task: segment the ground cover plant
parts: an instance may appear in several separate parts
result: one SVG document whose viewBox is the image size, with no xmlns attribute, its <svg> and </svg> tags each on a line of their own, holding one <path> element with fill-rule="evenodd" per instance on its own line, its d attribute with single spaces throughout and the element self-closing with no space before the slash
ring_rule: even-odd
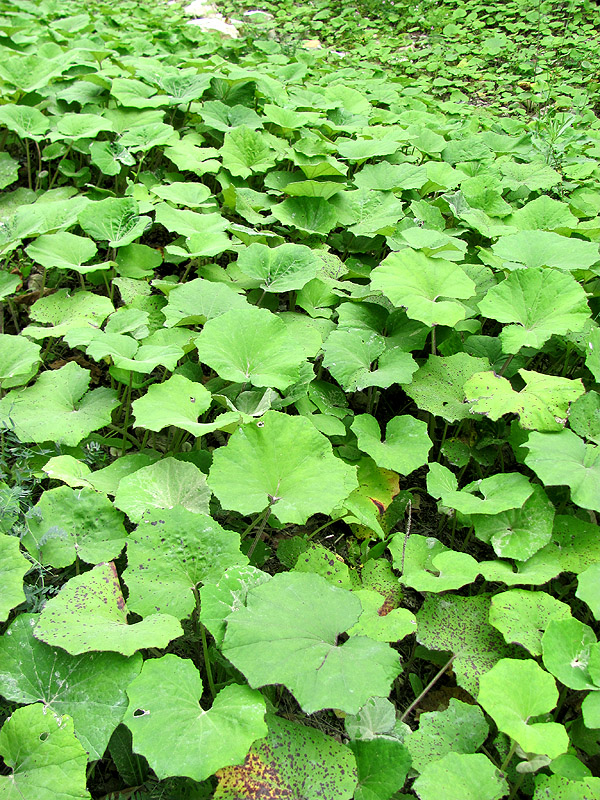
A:
<svg viewBox="0 0 600 800">
<path fill-rule="evenodd" d="M 600 609 L 600 399 L 599 395 L 600 125 L 591 105 L 545 108 L 532 115 L 500 113 L 456 91 L 430 93 L 407 72 L 362 67 L 360 48 L 349 56 L 305 48 L 253 24 L 246 39 L 223 41 L 189 25 L 177 6 L 137 3 L 0 2 L 0 293 L 1 480 L 0 797 L 62 800 L 320 798 L 451 800 L 517 798 L 586 800 L 600 796 L 600 645 L 597 638 Z"/>
</svg>

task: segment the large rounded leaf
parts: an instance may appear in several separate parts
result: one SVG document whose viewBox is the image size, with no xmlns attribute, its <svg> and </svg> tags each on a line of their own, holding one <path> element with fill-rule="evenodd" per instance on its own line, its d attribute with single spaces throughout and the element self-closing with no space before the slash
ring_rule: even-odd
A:
<svg viewBox="0 0 600 800">
<path fill-rule="evenodd" d="M 539 348 L 554 334 L 564 334 L 571 331 L 581 331 L 590 314 L 584 289 L 572 276 L 554 269 L 529 269 L 512 272 L 505 280 L 490 289 L 479 305 L 481 314 L 504 323 L 511 323 L 501 331 L 500 337 L 504 352 L 515 354 L 524 346 Z"/>
<path fill-rule="evenodd" d="M 600 511 L 600 447 L 586 443 L 571 430 L 566 429 L 558 433 L 548 433 L 532 432 L 523 446 L 529 450 L 525 462 L 537 475 L 546 486 L 557 485 L 566 485 L 570 487 L 573 502 L 585 508 Z"/>
<path fill-rule="evenodd" d="M 542 652 L 542 635 L 551 621 L 555 619 L 563 619 L 571 616 L 571 611 L 568 605 L 559 601 L 546 592 L 540 591 L 528 591 L 520 589 L 515 589 L 495 595 L 492 599 L 489 617 L 489 622 L 501 632 L 507 642 L 518 644 L 524 647 L 534 656 L 540 656 Z"/>
<path fill-rule="evenodd" d="M 465 317 L 466 309 L 462 303 L 456 302 L 457 298 L 467 299 L 475 295 L 475 283 L 471 280 L 460 266 L 441 258 L 432 259 L 417 251 L 408 248 L 401 251 L 392 253 L 372 272 L 371 283 L 373 289 L 381 291 L 396 307 L 405 307 L 408 317 L 421 321 L 430 327 L 437 324 L 452 326 Z"/>
<path fill-rule="evenodd" d="M 204 781 L 222 767 L 241 763 L 253 742 L 268 732 L 264 720 L 265 702 L 260 693 L 242 685 L 229 685 L 220 691 L 209 710 L 205 711 L 198 705 L 204 691 L 200 675 L 191 661 L 169 654 L 160 658 L 145 661 L 141 673 L 128 687 L 129 705 L 124 721 L 132 732 L 134 750 L 147 758 L 152 768 L 160 779 L 170 776 L 187 776 L 197 781 Z"/>
<path fill-rule="evenodd" d="M 86 392 L 90 379 L 90 373 L 72 361 L 59 370 L 44 372 L 33 386 L 20 390 L 11 390 L 0 402 L 0 428 L 12 428 L 22 442 L 39 442 L 52 441 L 75 447 L 89 433 L 111 423 L 111 411 L 119 404 L 116 391 L 103 387 Z"/>
<path fill-rule="evenodd" d="M 239 255 L 236 265 L 244 274 L 259 281 L 261 290 L 272 292 L 283 292 L 302 288 L 309 281 L 316 277 L 322 262 L 318 255 L 307 246 L 294 244 L 286 244 L 272 248 L 255 242 Z"/>
<path fill-rule="evenodd" d="M 275 515 L 281 522 L 303 524 L 314 513 L 328 514 L 357 487 L 356 470 L 335 457 L 328 439 L 316 430 L 309 420 L 303 417 L 294 417 L 269 410 L 259 422 L 244 425 L 232 435 L 227 445 L 215 450 L 208 483 L 224 508 L 247 514 L 261 511 L 271 504 Z"/>
<path fill-rule="evenodd" d="M 127 475 L 120 480 L 115 496 L 115 505 L 126 513 L 132 521 L 139 522 L 147 511 L 158 509 L 168 509 L 179 506 L 198 514 L 208 514 L 208 506 L 210 495 L 205 476 L 193 463 L 180 461 L 172 457 L 167 457 Z"/>
<path fill-rule="evenodd" d="M 488 757 L 482 754 L 471 754 L 449 753 L 442 758 L 429 763 L 415 782 L 414 789 L 420 800 L 454 800 L 499 800 L 507 795 L 508 787 L 505 779 Z"/>
<path fill-rule="evenodd" d="M 164 614 L 154 614 L 137 623 L 128 624 L 126 607 L 115 566 L 111 563 L 98 565 L 88 572 L 68 580 L 57 595 L 48 601 L 34 630 L 34 636 L 47 644 L 60 647 L 73 655 L 99 650 L 117 652 L 128 656 L 143 648 L 155 647 L 162 648 L 183 633 L 180 624 L 174 617 Z"/>
<path fill-rule="evenodd" d="M 28 523 L 29 529 L 21 541 L 27 550 L 44 564 L 60 568 L 69 566 L 78 558 L 88 563 L 95 564 L 116 558 L 124 547 L 126 532 L 123 526 L 123 515 L 115 508 L 107 497 L 89 488 L 73 489 L 63 486 L 44 492 L 29 516 Z"/>
<path fill-rule="evenodd" d="M 11 770 L 11 774 L 0 776 L 0 796 L 12 800 L 79 800 L 91 800 L 86 788 L 86 771 L 87 757 L 84 749 L 73 733 L 73 722 L 68 716 L 58 717 L 39 702 L 16 710 L 4 724 L 0 733 L 0 755 Z"/>
<path fill-rule="evenodd" d="M 128 607 L 143 617 L 159 612 L 170 614 L 180 619 L 189 616 L 196 605 L 193 592 L 201 582 L 218 580 L 227 567 L 246 563 L 247 559 L 239 550 L 239 534 L 225 530 L 211 517 L 191 512 L 181 507 L 169 509 L 155 510 L 146 513 L 138 528 L 129 536 L 127 548 L 128 567 L 122 576 L 129 589 Z"/>
<path fill-rule="evenodd" d="M 371 696 L 388 696 L 392 680 L 400 673 L 399 656 L 389 646 L 361 636 L 351 637 L 342 645 L 337 645 L 337 637 L 357 622 L 362 610 L 360 600 L 350 592 L 333 586 L 320 576 L 308 573 L 281 573 L 248 593 L 246 607 L 235 610 L 228 618 L 223 653 L 246 677 L 252 687 L 281 683 L 287 686 L 307 713 L 326 708 L 337 708 L 355 714 Z"/>
<path fill-rule="evenodd" d="M 200 361 L 214 369 L 221 378 L 241 383 L 249 382 L 256 386 L 274 387 L 283 390 L 300 379 L 300 368 L 308 357 L 315 355 L 318 348 L 310 339 L 300 340 L 281 319 L 267 310 L 249 306 L 247 309 L 235 309 L 207 322 L 196 340 Z"/>
<path fill-rule="evenodd" d="M 546 672 L 532 659 L 523 660 L 506 658 L 501 660 L 488 672 L 480 677 L 478 700 L 487 713 L 493 718 L 500 730 L 515 740 L 525 752 L 546 755 L 554 759 L 568 750 L 569 743 L 567 732 L 563 726 L 554 722 L 528 722 L 532 718 L 549 712 L 555 707 L 558 700 L 558 692 L 554 678 Z"/>
<path fill-rule="evenodd" d="M 73 718 L 76 736 L 87 751 L 91 760 L 101 759 L 113 731 L 121 721 L 127 706 L 126 687 L 140 671 L 142 660 L 138 653 L 129 659 L 115 653 L 92 653 L 73 657 L 60 647 L 53 648 L 33 637 L 33 627 L 37 620 L 36 615 L 20 614 L 0 640 L 0 692 L 5 698 L 22 704 L 40 702 L 56 714 L 67 714 Z"/>
</svg>

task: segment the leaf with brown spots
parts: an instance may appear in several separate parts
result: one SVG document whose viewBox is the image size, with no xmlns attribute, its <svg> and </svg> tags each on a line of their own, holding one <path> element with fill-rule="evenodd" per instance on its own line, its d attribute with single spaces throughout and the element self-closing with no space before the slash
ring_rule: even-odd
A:
<svg viewBox="0 0 600 800">
<path fill-rule="evenodd" d="M 214 795 L 214 800 L 323 800 L 329 798 L 348 800 L 353 796 L 357 783 L 356 760 L 348 748 L 315 729 L 273 716 L 267 716 L 269 732 L 265 738 L 255 742 L 242 766 L 226 768 L 218 771 L 219 784 Z"/>
<path fill-rule="evenodd" d="M 137 623 L 127 624 L 127 612 L 115 566 L 112 562 L 100 564 L 84 574 L 76 576 L 67 581 L 56 596 L 48 601 L 34 630 L 34 636 L 47 644 L 60 647 L 73 655 L 94 651 L 113 651 L 129 656 L 140 649 L 152 647 L 162 648 L 182 633 L 180 622 L 168 614 L 154 614 Z"/>
</svg>

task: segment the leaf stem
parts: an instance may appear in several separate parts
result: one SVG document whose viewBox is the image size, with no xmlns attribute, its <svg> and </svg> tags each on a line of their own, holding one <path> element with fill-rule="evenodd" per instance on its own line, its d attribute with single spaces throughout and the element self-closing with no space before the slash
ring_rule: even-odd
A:
<svg viewBox="0 0 600 800">
<path fill-rule="evenodd" d="M 193 586 L 193 592 L 196 604 L 193 614 L 193 623 L 197 634 L 201 642 L 203 660 L 210 693 L 214 701 L 217 694 L 213 677 L 211 661 L 210 659 L 205 627 L 200 620 L 200 598 L 197 586 Z"/>
<path fill-rule="evenodd" d="M 502 763 L 500 770 L 501 772 L 506 773 L 506 770 L 515 753 L 517 746 L 517 741 L 513 740 L 510 748 L 506 757 Z"/>
<path fill-rule="evenodd" d="M 125 403 L 125 414 L 123 427 L 122 451 L 125 455 L 127 442 L 127 432 L 129 425 L 130 409 L 132 389 L 133 372 L 130 371 Z"/>
<path fill-rule="evenodd" d="M 410 705 L 400 718 L 400 722 L 404 722 L 407 716 L 418 706 L 421 701 L 442 676 L 455 659 L 457 654 L 454 654 L 436 674 L 419 695 Z"/>
</svg>

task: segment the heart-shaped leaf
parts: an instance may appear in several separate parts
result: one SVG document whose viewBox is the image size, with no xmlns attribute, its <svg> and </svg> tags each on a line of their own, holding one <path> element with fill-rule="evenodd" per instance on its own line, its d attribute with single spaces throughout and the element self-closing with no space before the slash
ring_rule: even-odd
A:
<svg viewBox="0 0 600 800">
<path fill-rule="evenodd" d="M 21 554 L 18 537 L 6 535 L 2 533 L 0 537 L 0 578 L 3 588 L 0 603 L 0 621 L 5 621 L 12 609 L 26 600 L 23 588 L 23 578 L 30 569 L 32 564 Z M 4 498 L 0 496 L 0 503 L 3 503 Z"/>
<path fill-rule="evenodd" d="M 243 765 L 224 768 L 218 772 L 219 783 L 214 796 L 215 800 L 253 800 L 258 797 L 288 798 L 297 797 L 306 800 L 320 800 L 331 797 L 337 800 L 350 800 L 354 795 L 357 783 L 356 762 L 350 750 L 342 744 L 313 727 L 309 727 L 272 715 L 267 715 L 268 735 L 253 744 Z"/>
<path fill-rule="evenodd" d="M 417 251 L 407 249 L 391 254 L 371 273 L 371 282 L 372 288 L 385 294 L 396 307 L 406 307 L 406 312 L 409 317 L 420 321 L 431 327 L 438 324 L 453 326 L 460 320 L 465 318 L 466 310 L 463 304 L 452 299 L 439 298 L 455 298 L 468 299 L 475 294 L 475 285 L 460 266 L 442 259 L 432 259 Z"/>
<path fill-rule="evenodd" d="M 590 314 L 583 288 L 573 277 L 555 269 L 544 269 L 531 268 L 511 273 L 505 280 L 490 289 L 479 305 L 480 313 L 504 323 L 511 323 L 501 331 L 500 336 L 504 352 L 512 354 L 516 353 L 524 346 L 539 348 L 554 334 L 563 334 L 573 331 L 581 331 Z"/>
<path fill-rule="evenodd" d="M 67 716 L 59 717 L 39 702 L 16 709 L 4 724 L 0 733 L 0 754 L 11 773 L 0 777 L 0 795 L 9 798 L 35 798 L 39 800 L 90 800 L 91 796 L 86 789 L 86 775 L 87 755 L 82 745 L 76 738 L 73 731 L 73 721 Z"/>
<path fill-rule="evenodd" d="M 226 446 L 215 450 L 208 484 L 224 507 L 245 514 L 259 512 L 270 506 L 275 517 L 282 522 L 305 523 L 309 516 L 316 513 L 328 514 L 357 487 L 356 470 L 333 456 L 329 440 L 315 429 L 307 418 L 290 416 L 269 410 L 260 421 L 243 426 L 232 434 Z"/>
<path fill-rule="evenodd" d="M 336 645 L 337 637 L 358 621 L 362 610 L 359 599 L 350 592 L 333 586 L 320 576 L 307 573 L 280 573 L 267 582 L 249 591 L 245 607 L 235 610 L 227 619 L 227 628 L 223 645 L 223 653 L 246 677 L 252 687 L 275 683 L 287 685 L 307 714 L 325 708 L 337 708 L 355 714 L 370 696 L 387 696 L 391 682 L 400 670 L 398 656 L 388 645 L 360 636 L 353 636 L 342 645 Z"/>
<path fill-rule="evenodd" d="M 444 800 L 499 800 L 507 794 L 509 788 L 505 779 L 488 757 L 482 754 L 462 754 L 453 752 L 447 754 L 440 759 L 428 764 L 414 783 L 414 789 L 420 800 L 440 800 L 440 787 L 443 787 Z"/>
<path fill-rule="evenodd" d="M 105 496 L 85 487 L 76 489 L 63 486 L 44 492 L 29 516 L 27 532 L 22 539 L 23 544 L 30 553 L 43 564 L 60 568 L 69 566 L 78 558 L 87 563 L 96 564 L 116 558 L 124 547 L 126 532 L 123 526 L 123 516 Z"/>
<path fill-rule="evenodd" d="M 33 386 L 20 390 L 13 390 L 0 400 L 0 427 L 13 430 L 22 442 L 39 442 L 52 441 L 72 446 L 76 445 L 91 432 L 110 424 L 112 411 L 119 404 L 115 390 L 103 387 L 86 392 L 90 379 L 90 372 L 71 361 L 59 370 L 44 372 Z"/>
<path fill-rule="evenodd" d="M 178 460 L 172 457 L 167 457 L 127 475 L 120 480 L 115 496 L 115 505 L 126 513 L 133 522 L 141 521 L 145 512 L 157 509 L 171 509 L 178 506 L 198 514 L 208 514 L 208 505 L 210 493 L 204 474 L 192 463 Z"/>
<path fill-rule="evenodd" d="M 217 371 L 221 378 L 241 383 L 249 382 L 256 386 L 274 387 L 283 390 L 299 380 L 301 366 L 307 358 L 315 355 L 318 347 L 309 339 L 299 341 L 282 320 L 267 310 L 250 306 L 246 309 L 236 309 L 209 320 L 196 340 L 200 361 Z"/>
<path fill-rule="evenodd" d="M 264 720 L 265 702 L 260 693 L 242 685 L 229 685 L 220 691 L 209 710 L 202 709 L 199 705 L 203 690 L 200 674 L 191 661 L 169 653 L 161 658 L 145 660 L 140 675 L 128 685 L 129 706 L 124 721 L 132 732 L 134 750 L 147 758 L 152 768 L 160 779 L 173 775 L 184 775 L 201 782 L 221 768 L 242 762 L 253 742 L 268 732 Z M 167 750 L 164 746 L 165 736 L 171 744 Z"/>
<path fill-rule="evenodd" d="M 255 242 L 239 255 L 236 265 L 244 274 L 259 281 L 261 289 L 268 292 L 281 292 L 300 289 L 309 281 L 316 277 L 321 265 L 321 261 L 313 250 L 303 245 L 286 244 L 271 248 Z"/>
<path fill-rule="evenodd" d="M 495 595 L 492 599 L 489 617 L 490 623 L 500 631 L 508 643 L 518 644 L 524 647 L 534 656 L 542 656 L 542 635 L 551 621 L 555 619 L 563 619 L 571 616 L 571 611 L 568 605 L 559 601 L 546 592 L 539 591 L 533 592 L 520 589 L 515 589 Z"/>
<path fill-rule="evenodd" d="M 381 442 L 381 433 L 377 420 L 369 414 L 356 415 L 350 427 L 357 437 L 359 448 L 371 456 L 377 465 L 383 468 L 393 470 L 403 475 L 407 475 L 427 463 L 428 454 L 433 444 L 427 434 L 427 424 L 408 415 L 394 417 L 387 423 L 385 441 Z"/>
</svg>

